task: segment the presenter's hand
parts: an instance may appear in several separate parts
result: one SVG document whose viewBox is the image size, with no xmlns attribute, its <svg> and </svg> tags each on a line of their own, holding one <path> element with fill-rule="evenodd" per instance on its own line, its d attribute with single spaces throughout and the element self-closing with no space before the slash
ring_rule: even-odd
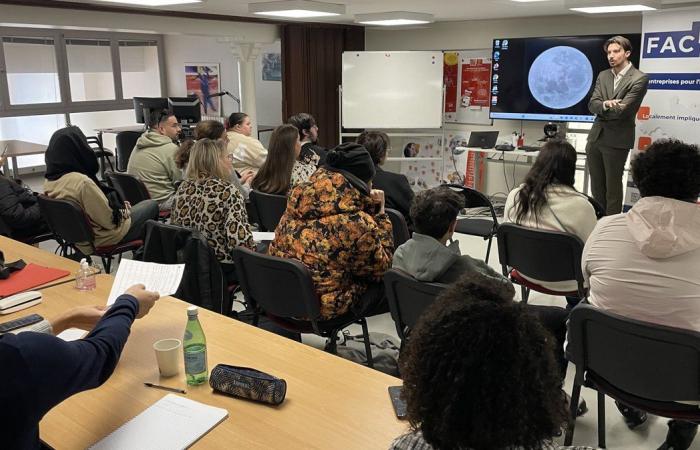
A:
<svg viewBox="0 0 700 450">
<path fill-rule="evenodd" d="M 154 304 L 160 297 L 160 293 L 145 290 L 145 286 L 142 284 L 136 284 L 126 290 L 125 294 L 131 295 L 136 298 L 136 299 L 139 304 L 139 309 L 137 319 L 144 317 L 154 305 Z"/>
<path fill-rule="evenodd" d="M 621 100 L 619 99 L 615 99 L 611 100 L 608 100 L 604 101 L 604 108 L 607 109 L 605 110 L 614 108 L 620 104 L 621 104 Z"/>
</svg>

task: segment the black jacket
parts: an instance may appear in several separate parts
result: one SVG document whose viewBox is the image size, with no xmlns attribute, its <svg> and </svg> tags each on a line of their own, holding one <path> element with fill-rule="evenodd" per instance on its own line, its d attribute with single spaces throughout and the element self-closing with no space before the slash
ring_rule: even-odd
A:
<svg viewBox="0 0 700 450">
<path fill-rule="evenodd" d="M 397 210 L 405 217 L 407 224 L 411 224 L 409 213 L 414 194 L 405 175 L 385 171 L 378 166 L 375 166 L 376 170 L 376 174 L 372 181 L 372 188 L 383 190 L 385 194 L 385 207 Z"/>
<path fill-rule="evenodd" d="M 29 192 L 13 180 L 1 175 L 0 176 L 0 218 L 10 229 L 12 235 L 27 229 L 31 229 L 40 228 L 43 222 L 36 197 Z"/>
</svg>

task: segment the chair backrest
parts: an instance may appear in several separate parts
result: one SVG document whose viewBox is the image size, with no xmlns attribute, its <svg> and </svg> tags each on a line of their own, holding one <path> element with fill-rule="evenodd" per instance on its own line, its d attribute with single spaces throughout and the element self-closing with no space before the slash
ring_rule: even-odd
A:
<svg viewBox="0 0 700 450">
<path fill-rule="evenodd" d="M 599 202 L 592 197 L 588 195 L 586 195 L 587 198 L 589 202 L 593 207 L 596 215 L 596 218 L 599 219 L 605 216 L 606 215 L 606 211 L 605 210 Z"/>
<path fill-rule="evenodd" d="M 395 249 L 410 239 L 411 236 L 405 219 L 403 215 L 399 211 L 389 208 L 385 208 L 385 211 L 389 218 L 392 224 L 392 230 L 394 245 Z"/>
<path fill-rule="evenodd" d="M 577 236 L 562 232 L 530 228 L 510 223 L 505 223 L 498 226 L 497 235 L 499 257 L 503 270 L 503 274 L 507 277 L 510 267 L 537 280 L 549 282 L 576 280 L 579 286 L 579 293 L 582 297 L 584 293 L 581 260 L 584 243 Z"/>
<path fill-rule="evenodd" d="M 94 240 L 94 234 L 91 226 L 82 208 L 77 204 L 69 200 L 51 198 L 44 195 L 38 195 L 38 202 L 42 216 L 43 216 L 52 232 L 67 244 L 85 243 L 86 242 L 92 243 Z"/>
<path fill-rule="evenodd" d="M 301 262 L 291 259 L 286 259 L 255 252 L 242 247 L 238 247 L 233 250 L 233 257 L 241 288 L 246 300 L 256 307 L 260 307 L 266 314 L 283 318 L 304 317 L 314 322 L 320 315 L 320 304 L 310 272 Z"/>
<path fill-rule="evenodd" d="M 116 156 L 117 170 L 121 172 L 126 172 L 129 159 L 138 139 L 142 134 L 142 132 L 136 131 L 122 131 L 117 134 L 116 139 Z"/>
<path fill-rule="evenodd" d="M 118 192 L 123 199 L 135 205 L 144 200 L 150 199 L 150 195 L 146 187 L 142 181 L 136 177 L 125 173 L 113 172 L 105 172 L 105 176 L 114 189 Z"/>
<path fill-rule="evenodd" d="M 489 198 L 477 190 L 458 184 L 445 184 L 444 186 L 449 188 L 454 191 L 462 194 L 465 200 L 464 208 L 488 208 L 489 211 L 494 222 L 494 226 L 498 226 L 498 219 L 493 205 Z"/>
<path fill-rule="evenodd" d="M 146 224 L 146 233 L 143 256 L 143 261 L 165 264 L 186 264 L 182 280 L 175 295 L 179 298 L 188 302 L 222 314 L 229 315 L 231 311 L 232 301 L 227 292 L 223 271 L 214 251 L 200 232 L 183 227 L 170 224 L 166 224 L 150 219 Z"/>
<path fill-rule="evenodd" d="M 86 140 L 89 146 L 95 151 L 102 151 L 104 150 L 102 141 L 96 136 L 86 136 Z"/>
<path fill-rule="evenodd" d="M 693 331 L 662 326 L 619 316 L 585 304 L 579 304 L 571 313 L 568 326 L 569 330 L 567 351 L 569 359 L 576 365 L 576 377 L 582 385 L 585 373 L 590 371 L 624 393 L 644 399 L 659 401 L 691 400 L 700 401 L 700 333 Z"/>
<path fill-rule="evenodd" d="M 251 203 L 257 213 L 261 230 L 262 231 L 274 232 L 286 208 L 287 202 L 287 197 L 282 195 L 269 194 L 254 190 L 251 190 L 249 198 Z"/>
<path fill-rule="evenodd" d="M 421 282 L 401 270 L 391 269 L 384 274 L 384 280 L 390 311 L 400 338 L 405 339 L 409 332 L 416 324 L 419 318 L 426 308 L 431 305 L 440 293 L 447 288 L 447 284 L 428 282 Z"/>
</svg>

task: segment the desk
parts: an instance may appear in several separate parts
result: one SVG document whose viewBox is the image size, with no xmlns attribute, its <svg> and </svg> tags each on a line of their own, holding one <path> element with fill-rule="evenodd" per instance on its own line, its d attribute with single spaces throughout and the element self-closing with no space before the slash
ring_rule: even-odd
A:
<svg viewBox="0 0 700 450">
<path fill-rule="evenodd" d="M 7 177 L 10 177 L 10 173 L 12 174 L 11 178 L 16 178 L 18 173 L 18 168 L 17 157 L 22 156 L 26 156 L 40 154 L 44 154 L 48 145 L 18 140 L 5 140 L 0 142 L 0 152 L 7 146 L 8 149 L 5 155 L 5 160 L 3 164 L 3 169 Z M 8 160 L 12 159 L 12 168 L 11 173 Z"/>
<path fill-rule="evenodd" d="M 229 417 L 201 439 L 193 448 L 211 449 L 386 449 L 393 438 L 407 430 L 407 423 L 396 420 L 387 391 L 388 386 L 401 384 L 400 380 L 315 349 L 200 308 L 199 316 L 208 341 L 208 361 L 210 371 L 218 363 L 252 367 L 285 379 L 288 385 L 287 398 L 278 408 L 213 393 L 209 385 L 186 387 L 188 398 L 229 410 Z M 108 434 L 164 396 L 167 392 L 145 387 L 142 383 L 148 381 L 176 387 L 185 387 L 183 366 L 179 375 L 171 379 L 159 377 L 152 344 L 162 338 L 182 337 L 186 321 L 186 303 L 171 297 L 163 297 L 146 317 L 135 322 L 120 361 L 112 377 L 100 388 L 73 396 L 47 414 L 40 425 L 42 439 L 56 449 L 85 448 Z M 66 284 L 43 290 L 44 300 L 42 304 L 8 318 L 12 319 L 31 312 L 48 317 L 76 305 L 104 304 L 112 284 L 112 276 L 98 275 L 96 291 L 81 292 Z"/>
<path fill-rule="evenodd" d="M 27 263 L 33 263 L 41 266 L 67 270 L 71 273 L 70 274 L 57 280 L 50 282 L 49 284 L 72 281 L 75 280 L 75 275 L 80 265 L 78 262 L 57 255 L 49 251 L 28 245 L 4 236 L 0 236 L 0 250 L 3 251 L 6 262 L 12 262 L 22 258 Z M 35 289 L 40 289 L 40 286 Z"/>
</svg>

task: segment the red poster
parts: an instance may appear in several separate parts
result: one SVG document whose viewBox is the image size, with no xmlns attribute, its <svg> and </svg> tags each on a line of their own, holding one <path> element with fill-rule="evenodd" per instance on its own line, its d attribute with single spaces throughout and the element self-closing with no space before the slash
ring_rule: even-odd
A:
<svg viewBox="0 0 700 450">
<path fill-rule="evenodd" d="M 469 106 L 477 106 L 488 107 L 490 98 L 489 93 L 491 63 L 482 59 L 468 59 L 463 62 L 462 67 L 461 96 L 461 106 L 465 108 Z"/>
<path fill-rule="evenodd" d="M 458 54 L 455 52 L 446 52 L 444 55 L 444 84 L 446 89 L 445 110 L 446 113 L 457 112 L 458 71 Z"/>
</svg>

